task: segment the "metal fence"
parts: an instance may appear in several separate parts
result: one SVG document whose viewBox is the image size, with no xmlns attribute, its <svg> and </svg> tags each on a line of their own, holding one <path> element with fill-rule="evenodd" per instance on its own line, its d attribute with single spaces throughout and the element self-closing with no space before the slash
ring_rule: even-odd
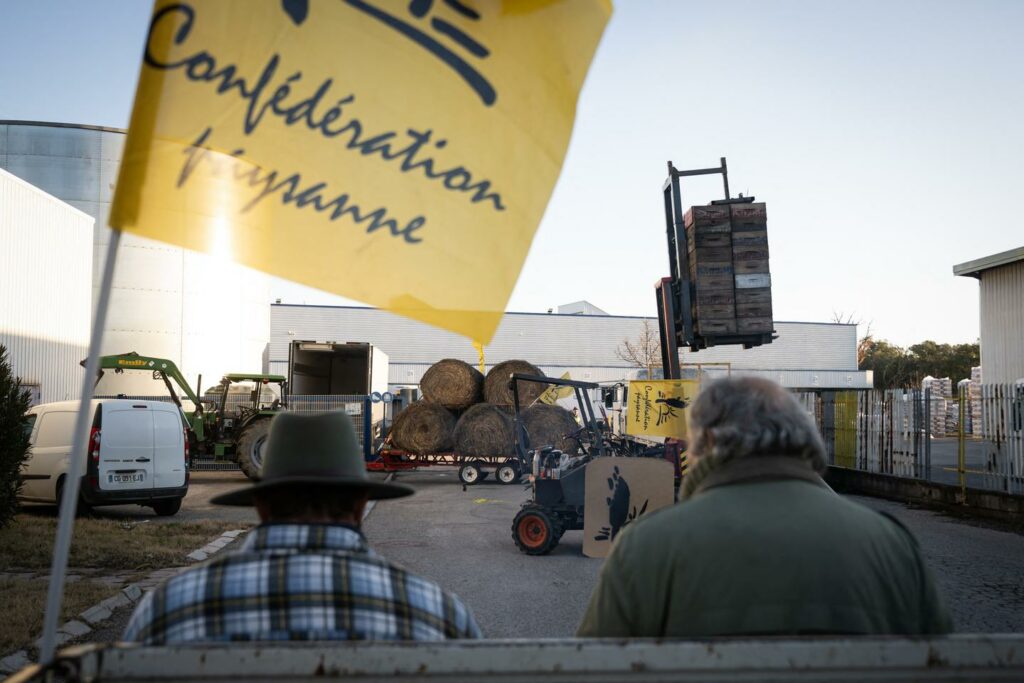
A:
<svg viewBox="0 0 1024 683">
<path fill-rule="evenodd" d="M 318 414 L 336 411 L 343 411 L 351 417 L 356 427 L 356 433 L 360 448 L 365 455 L 369 455 L 374 443 L 374 438 L 370 407 L 371 397 L 363 395 L 295 395 L 288 397 L 286 410 L 303 414 Z M 215 459 L 211 456 L 204 456 L 193 454 L 191 466 L 192 471 L 235 471 L 238 465 L 232 461 Z M 228 417 L 233 417 L 239 414 L 240 409 L 252 406 L 252 398 L 250 393 L 228 394 L 224 414 Z M 151 396 L 118 394 L 120 395 L 96 396 L 96 398 L 113 398 L 167 402 L 174 402 L 168 394 Z M 217 396 L 206 396 L 202 398 L 207 410 L 219 410 L 221 396 Z M 182 397 L 181 402 L 184 410 L 191 412 L 194 408 L 191 402 Z M 267 406 L 271 405 L 273 397 L 263 396 L 260 405 Z"/>
<path fill-rule="evenodd" d="M 815 420 L 825 442 L 829 464 L 858 470 L 958 485 L 962 488 L 977 488 L 1024 495 L 1024 384 L 1004 385 L 959 386 L 956 396 L 933 395 L 930 390 L 875 390 L 798 392 L 797 399 Z"/>
</svg>

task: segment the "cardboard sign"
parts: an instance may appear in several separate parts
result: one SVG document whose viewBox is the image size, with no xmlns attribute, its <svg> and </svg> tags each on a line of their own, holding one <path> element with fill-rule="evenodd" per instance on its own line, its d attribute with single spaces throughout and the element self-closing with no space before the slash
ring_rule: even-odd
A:
<svg viewBox="0 0 1024 683">
<path fill-rule="evenodd" d="M 674 500 L 674 468 L 671 462 L 655 458 L 604 457 L 596 459 L 587 465 L 585 488 L 584 539 L 583 554 L 589 557 L 606 557 L 616 536 L 635 520 L 643 515 L 672 504 Z"/>
<path fill-rule="evenodd" d="M 635 436 L 646 436 L 669 437 L 682 439 L 687 436 L 687 412 L 699 389 L 699 382 L 692 380 L 648 380 L 648 381 L 629 381 L 626 433 Z"/>
<path fill-rule="evenodd" d="M 609 0 L 547 0 L 543 2 L 347 0 L 220 0 L 208 2 L 157 0 L 145 44 L 143 63 L 110 219 L 110 226 L 198 251 L 210 252 L 272 274 L 384 308 L 487 343 L 497 327 L 557 179 L 573 127 L 578 94 L 611 11 Z"/>
</svg>

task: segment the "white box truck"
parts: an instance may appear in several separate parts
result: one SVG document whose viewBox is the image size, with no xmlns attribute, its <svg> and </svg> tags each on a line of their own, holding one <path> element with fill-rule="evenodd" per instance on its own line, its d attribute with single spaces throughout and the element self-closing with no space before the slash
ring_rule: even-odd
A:
<svg viewBox="0 0 1024 683">
<path fill-rule="evenodd" d="M 350 342 L 295 340 L 289 345 L 288 376 L 289 393 L 292 397 L 311 396 L 372 396 L 375 392 L 379 396 L 387 392 L 389 375 L 388 356 L 382 351 L 371 344 L 362 342 Z M 372 421 L 375 427 L 384 419 L 384 404 L 380 401 L 372 403 Z"/>
</svg>

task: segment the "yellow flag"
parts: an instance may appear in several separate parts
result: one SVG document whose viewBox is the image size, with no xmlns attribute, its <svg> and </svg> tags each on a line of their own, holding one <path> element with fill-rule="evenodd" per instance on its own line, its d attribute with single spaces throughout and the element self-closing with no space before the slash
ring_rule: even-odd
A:
<svg viewBox="0 0 1024 683">
<path fill-rule="evenodd" d="M 687 421 L 688 409 L 699 390 L 699 382 L 688 380 L 629 381 L 626 433 L 637 436 L 650 436 L 683 438 L 687 436 Z"/>
<path fill-rule="evenodd" d="M 553 385 L 543 392 L 536 400 L 537 402 L 550 405 L 556 404 L 559 399 L 567 398 L 574 395 L 574 387 L 557 386 Z M 570 372 L 565 372 L 560 378 L 566 380 L 571 379 Z"/>
<path fill-rule="evenodd" d="M 606 0 L 230 0 L 156 1 L 109 225 L 199 251 L 218 253 L 265 272 L 382 307 L 488 343 L 499 322 L 561 167 L 574 120 L 577 96 L 612 8 Z"/>
</svg>

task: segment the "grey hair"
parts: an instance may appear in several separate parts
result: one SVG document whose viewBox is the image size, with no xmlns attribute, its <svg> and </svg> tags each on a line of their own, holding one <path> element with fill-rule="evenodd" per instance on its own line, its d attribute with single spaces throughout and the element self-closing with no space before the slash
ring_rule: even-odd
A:
<svg viewBox="0 0 1024 683">
<path fill-rule="evenodd" d="M 691 451 L 695 457 L 709 457 L 722 463 L 740 458 L 777 455 L 791 456 L 809 461 L 816 471 L 822 472 L 826 469 L 825 447 L 814 422 L 791 393 L 773 381 L 753 376 L 716 380 L 702 387 L 690 411 L 691 439 Z"/>
</svg>

